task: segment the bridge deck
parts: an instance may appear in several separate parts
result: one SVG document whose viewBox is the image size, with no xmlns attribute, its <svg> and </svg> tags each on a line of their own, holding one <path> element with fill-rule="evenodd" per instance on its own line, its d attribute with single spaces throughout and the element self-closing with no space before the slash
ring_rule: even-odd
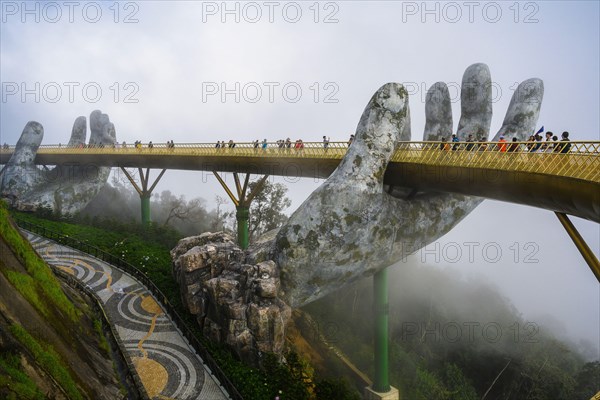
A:
<svg viewBox="0 0 600 400">
<path fill-rule="evenodd" d="M 563 212 L 600 223 L 600 142 L 571 142 L 570 152 L 564 154 L 549 147 L 537 152 L 528 152 L 527 147 L 531 142 L 519 143 L 513 151 L 501 152 L 499 143 L 459 143 L 454 151 L 448 146 L 446 150 L 440 142 L 404 142 L 399 144 L 385 174 L 384 181 L 388 185 L 406 187 L 421 191 L 425 190 L 451 192 L 479 196 Z M 234 172 L 310 178 L 326 178 L 333 172 L 347 151 L 347 143 L 330 143 L 327 149 L 321 143 L 303 143 L 302 149 L 281 147 L 271 142 L 266 149 L 254 147 L 252 143 L 238 143 L 234 148 L 216 148 L 214 144 L 176 144 L 173 149 L 163 144 L 155 144 L 153 148 L 128 146 L 71 148 L 63 146 L 40 146 L 35 162 L 42 165 L 75 165 L 171 169 Z M 0 149 L 0 163 L 6 163 L 14 149 Z M 560 146 L 563 142 L 555 142 L 555 146 Z M 506 143 L 507 150 L 511 143 Z"/>
</svg>

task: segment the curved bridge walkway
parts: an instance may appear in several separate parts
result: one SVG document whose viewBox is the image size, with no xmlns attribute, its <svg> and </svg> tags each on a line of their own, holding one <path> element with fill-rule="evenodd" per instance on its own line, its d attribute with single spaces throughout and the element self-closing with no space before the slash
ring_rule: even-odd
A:
<svg viewBox="0 0 600 400">
<path fill-rule="evenodd" d="M 568 214 L 600 223 L 600 141 L 571 141 L 568 145 L 563 142 L 461 142 L 457 143 L 437 142 L 399 142 L 384 175 L 384 184 L 411 189 L 414 193 L 432 191 L 450 192 L 516 203 Z M 349 143 L 335 142 L 328 143 L 310 142 L 285 144 L 281 143 L 238 143 L 218 148 L 209 143 L 146 144 L 137 146 L 117 144 L 113 147 L 70 147 L 58 145 L 41 145 L 33 161 L 49 173 L 43 178 L 52 181 L 60 178 L 73 180 L 73 176 L 58 176 L 70 170 L 59 168 L 49 171 L 47 165 L 80 166 L 86 175 L 100 167 L 120 167 L 133 184 L 134 178 L 124 168 L 137 168 L 143 188 L 134 185 L 141 197 L 148 197 L 167 169 L 224 172 L 326 179 L 337 167 L 349 148 Z M 0 164 L 7 163 L 15 149 L 14 145 L 0 149 Z M 151 168 L 163 170 L 150 187 L 149 172 Z"/>
<path fill-rule="evenodd" d="M 89 255 L 28 232 L 24 231 L 33 246 L 49 265 L 77 278 L 102 301 L 105 312 L 110 319 L 118 335 L 118 339 L 129 362 L 133 367 L 146 392 L 151 399 L 202 399 L 217 400 L 229 398 L 216 379 L 176 328 L 174 324 L 154 297 L 140 282 L 119 269 Z"/>
</svg>

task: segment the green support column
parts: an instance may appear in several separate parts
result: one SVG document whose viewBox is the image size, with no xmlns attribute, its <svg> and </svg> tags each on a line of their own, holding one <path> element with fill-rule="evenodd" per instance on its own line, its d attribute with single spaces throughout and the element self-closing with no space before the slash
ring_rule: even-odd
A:
<svg viewBox="0 0 600 400">
<path fill-rule="evenodd" d="M 238 238 L 238 243 L 240 247 L 244 250 L 248 248 L 249 242 L 249 207 L 239 206 L 236 209 L 237 228 Z"/>
<path fill-rule="evenodd" d="M 144 195 L 140 196 L 141 202 L 141 220 L 143 225 L 147 226 L 149 225 L 151 221 L 150 206 L 150 194 L 146 194 L 148 195 Z"/>
<path fill-rule="evenodd" d="M 388 273 L 387 268 L 380 271 L 374 275 L 374 308 L 375 312 L 374 343 L 375 375 L 372 389 L 377 392 L 382 393 L 390 391 L 389 378 L 389 363 L 388 340 L 388 334 L 389 330 L 388 325 L 389 308 L 388 291 Z"/>
<path fill-rule="evenodd" d="M 237 198 L 230 189 L 221 176 L 214 170 L 213 173 L 228 195 L 236 207 L 237 233 L 239 246 L 243 249 L 247 249 L 249 242 L 249 210 L 251 202 L 256 195 L 262 188 L 269 175 L 266 175 L 261 178 L 250 193 L 248 193 L 250 174 L 246 174 L 243 186 L 241 183 L 237 172 L 233 174 L 237 193 Z"/>
<path fill-rule="evenodd" d="M 140 197 L 141 203 L 141 220 L 143 225 L 149 226 L 151 222 L 150 203 L 151 195 L 157 184 L 167 170 L 163 169 L 152 185 L 148 187 L 150 175 L 150 170 L 148 167 L 145 172 L 140 168 L 138 168 L 141 186 L 137 184 L 133 177 L 125 168 L 121 167 L 121 169 L 132 185 Z"/>
</svg>

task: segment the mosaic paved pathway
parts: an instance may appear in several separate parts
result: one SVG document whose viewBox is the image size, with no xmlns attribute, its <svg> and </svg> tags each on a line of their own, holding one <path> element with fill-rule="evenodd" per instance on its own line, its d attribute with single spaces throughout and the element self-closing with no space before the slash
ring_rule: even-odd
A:
<svg viewBox="0 0 600 400">
<path fill-rule="evenodd" d="M 198 399 L 217 400 L 229 398 L 199 357 L 189 345 L 176 328 L 174 324 L 153 296 L 143 285 L 126 273 L 117 268 L 86 254 L 30 233 L 25 232 L 34 247 L 47 263 L 54 267 L 74 276 L 83 283 L 101 299 L 105 312 L 115 327 L 126 352 L 150 398 L 155 399 Z"/>
</svg>

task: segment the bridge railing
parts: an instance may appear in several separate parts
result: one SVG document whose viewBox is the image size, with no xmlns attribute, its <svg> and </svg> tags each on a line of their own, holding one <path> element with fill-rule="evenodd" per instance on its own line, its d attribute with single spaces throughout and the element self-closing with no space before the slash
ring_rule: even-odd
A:
<svg viewBox="0 0 600 400">
<path fill-rule="evenodd" d="M 399 142 L 391 162 L 419 164 L 426 166 L 444 166 L 491 169 L 548 174 L 591 180 L 600 181 L 600 141 L 544 142 L 529 142 Z M 322 142 L 262 143 L 227 143 L 219 147 L 214 143 L 177 143 L 171 146 L 167 143 L 133 145 L 120 143 L 113 146 L 85 146 L 69 147 L 61 145 L 41 145 L 38 154 L 109 154 L 138 156 L 165 155 L 211 157 L 293 158 L 340 159 L 346 154 L 349 146 L 348 142 L 331 142 L 326 145 Z M 13 147 L 0 150 L 0 152 L 12 153 Z"/>
<path fill-rule="evenodd" d="M 461 167 L 537 173 L 563 176 L 600 182 L 600 142 L 460 142 L 456 143 L 444 142 L 401 142 L 390 161 L 402 163 L 412 163 L 426 166 Z"/>
<path fill-rule="evenodd" d="M 17 217 L 15 221 L 19 227 L 26 230 L 61 244 L 81 251 L 121 269 L 137 279 L 140 282 L 155 296 L 171 319 L 175 322 L 176 326 L 209 368 L 212 373 L 226 390 L 232 399 L 237 400 L 243 400 L 243 398 L 237 389 L 221 369 L 217 363 L 177 311 L 170 301 L 146 275 L 135 267 L 124 260 L 113 255 L 101 249 L 73 238 L 48 229 Z"/>
<path fill-rule="evenodd" d="M 158 143 L 150 145 L 146 143 L 138 145 L 118 143 L 108 146 L 100 146 L 80 145 L 75 147 L 60 145 L 40 145 L 38 154 L 120 154 L 201 156 L 226 156 L 269 157 L 306 157 L 340 159 L 344 156 L 348 148 L 348 143 L 342 142 L 331 142 L 325 147 L 322 142 L 313 142 L 291 143 L 287 145 L 274 142 L 262 143 L 252 143 L 244 142 L 240 143 L 225 144 L 219 147 L 212 143 L 177 143 L 172 147 L 165 143 Z M 3 151 L 12 152 L 12 147 Z"/>
<path fill-rule="evenodd" d="M 39 145 L 39 152 L 43 154 L 60 153 L 97 153 L 130 152 L 134 154 L 142 152 L 146 154 L 153 152 L 168 154 L 172 152 L 183 152 L 198 153 L 203 155 L 212 154 L 216 155 L 225 154 L 255 154 L 259 155 L 286 154 L 301 155 L 307 152 L 325 156 L 335 154 L 344 153 L 352 143 L 346 142 L 330 142 L 326 145 L 321 142 L 304 142 L 288 145 L 275 142 L 267 142 L 265 147 L 262 142 L 257 144 L 248 142 L 225 144 L 218 147 L 213 143 L 175 143 L 172 148 L 168 143 L 142 143 L 138 146 L 122 143 L 111 145 L 93 145 L 85 144 L 74 146 L 55 144 Z M 563 153 L 579 153 L 600 154 L 600 141 L 540 142 L 463 142 L 415 141 L 404 141 L 397 144 L 396 152 L 419 149 L 423 150 L 441 148 L 442 145 L 446 145 L 455 150 L 476 150 L 499 151 L 504 144 L 508 150 L 514 144 L 514 152 L 552 153 L 552 150 L 560 148 L 567 142 L 571 145 L 569 150 Z M 14 144 L 0 147 L 0 152 L 11 153 L 15 150 Z"/>
</svg>

